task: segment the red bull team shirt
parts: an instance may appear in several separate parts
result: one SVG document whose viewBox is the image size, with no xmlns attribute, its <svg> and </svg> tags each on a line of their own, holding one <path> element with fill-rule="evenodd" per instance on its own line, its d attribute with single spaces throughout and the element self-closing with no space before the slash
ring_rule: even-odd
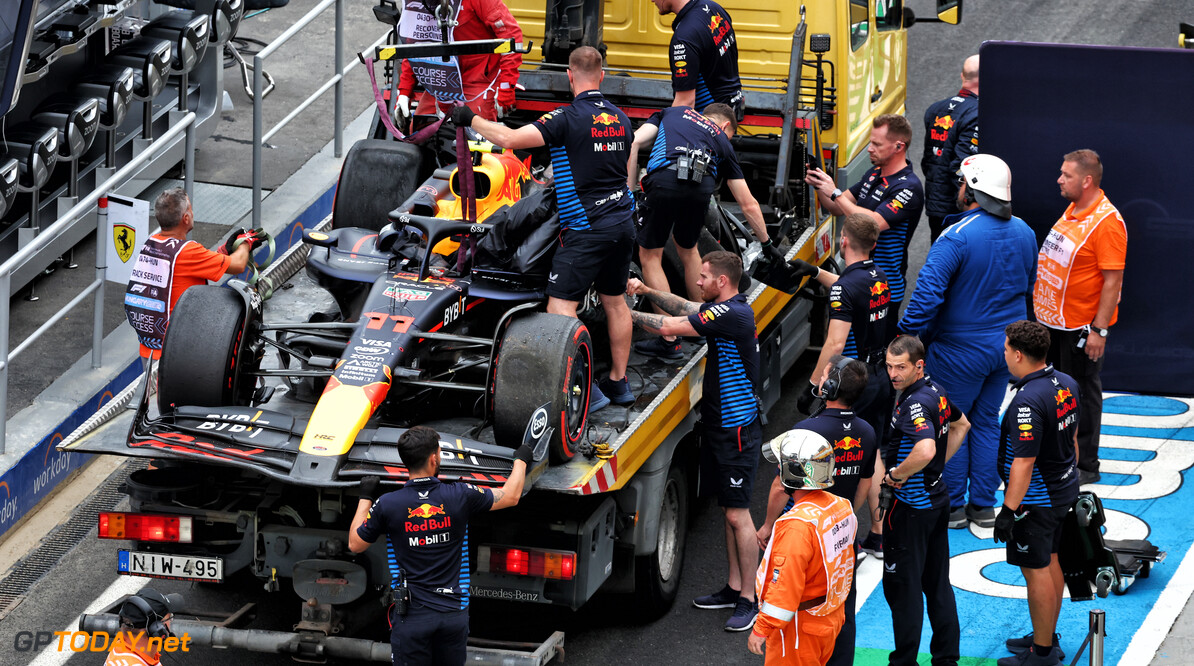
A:
<svg viewBox="0 0 1194 666">
<path fill-rule="evenodd" d="M 571 104 L 558 108 L 535 121 L 534 125 L 540 132 L 550 151 L 561 229 L 581 230 L 610 228 L 622 224 L 630 224 L 633 211 L 633 198 L 627 186 L 627 165 L 633 133 L 629 118 L 595 89 L 579 93 Z"/>
<path fill-rule="evenodd" d="M 388 563 L 392 583 L 398 580 L 397 569 L 401 568 L 405 574 L 413 607 L 423 606 L 443 613 L 468 608 L 470 583 L 468 521 L 472 516 L 489 511 L 493 503 L 493 495 L 488 489 L 461 482 L 442 482 L 433 477 L 411 479 L 402 489 L 381 495 L 373 505 L 365 521 L 357 530 L 358 536 L 371 544 L 384 534 L 386 538 Z"/>
</svg>

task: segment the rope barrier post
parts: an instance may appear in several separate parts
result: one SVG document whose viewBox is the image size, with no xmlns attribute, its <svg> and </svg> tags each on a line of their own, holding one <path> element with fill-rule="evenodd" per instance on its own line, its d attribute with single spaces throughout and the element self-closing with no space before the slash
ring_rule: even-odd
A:
<svg viewBox="0 0 1194 666">
<path fill-rule="evenodd" d="M 1089 628 L 1091 640 L 1090 648 L 1089 661 L 1090 666 L 1103 666 L 1105 627 L 1105 612 L 1101 609 L 1090 610 L 1089 617 Z"/>
</svg>

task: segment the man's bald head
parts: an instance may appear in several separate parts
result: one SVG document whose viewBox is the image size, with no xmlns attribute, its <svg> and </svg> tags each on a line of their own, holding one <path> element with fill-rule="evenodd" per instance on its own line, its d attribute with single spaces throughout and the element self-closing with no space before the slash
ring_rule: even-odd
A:
<svg viewBox="0 0 1194 666">
<path fill-rule="evenodd" d="M 975 54 L 970 56 L 964 61 L 961 74 L 962 82 L 962 87 L 975 93 L 978 94 L 979 84 L 979 55 Z"/>
</svg>

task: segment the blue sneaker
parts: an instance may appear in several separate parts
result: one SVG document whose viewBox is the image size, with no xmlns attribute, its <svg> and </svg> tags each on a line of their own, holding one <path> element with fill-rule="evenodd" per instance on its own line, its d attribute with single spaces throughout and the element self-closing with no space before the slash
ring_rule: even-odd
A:
<svg viewBox="0 0 1194 666">
<path fill-rule="evenodd" d="M 623 406 L 630 405 L 635 402 L 635 397 L 631 391 L 626 377 L 616 381 L 612 380 L 607 377 L 599 381 L 600 392 L 606 397 L 606 399 L 616 405 Z"/>
<path fill-rule="evenodd" d="M 679 339 L 668 341 L 661 336 L 657 336 L 646 340 L 642 340 L 634 343 L 633 347 L 635 351 L 645 356 L 661 358 L 667 360 L 679 360 L 684 357 Z"/>
<path fill-rule="evenodd" d="M 609 398 L 605 396 L 600 387 L 598 382 L 592 382 L 591 387 L 589 406 L 589 414 L 598 411 L 608 406 L 611 402 Z"/>
<path fill-rule="evenodd" d="M 695 598 L 692 603 L 694 607 L 704 609 L 713 609 L 734 608 L 740 596 L 739 591 L 731 589 L 727 584 L 723 589 L 711 594 Z"/>
<path fill-rule="evenodd" d="M 741 597 L 737 600 L 734 612 L 725 624 L 725 631 L 738 632 L 746 631 L 752 628 L 755 623 L 758 612 L 758 607 L 756 602 L 747 600 Z"/>
</svg>

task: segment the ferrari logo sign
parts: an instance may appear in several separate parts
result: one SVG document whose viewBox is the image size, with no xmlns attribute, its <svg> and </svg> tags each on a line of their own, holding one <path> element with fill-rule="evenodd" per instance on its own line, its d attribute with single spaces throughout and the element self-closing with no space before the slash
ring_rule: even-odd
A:
<svg viewBox="0 0 1194 666">
<path fill-rule="evenodd" d="M 107 223 L 111 229 L 108 244 L 104 249 L 106 267 L 105 276 L 107 280 L 123 285 L 127 285 L 141 248 L 150 235 L 149 220 L 149 201 L 113 196 L 108 196 L 108 216 Z"/>
<path fill-rule="evenodd" d="M 133 226 L 126 224 L 113 224 L 113 245 L 117 255 L 122 263 L 127 263 L 130 259 L 136 246 L 136 231 Z"/>
</svg>

